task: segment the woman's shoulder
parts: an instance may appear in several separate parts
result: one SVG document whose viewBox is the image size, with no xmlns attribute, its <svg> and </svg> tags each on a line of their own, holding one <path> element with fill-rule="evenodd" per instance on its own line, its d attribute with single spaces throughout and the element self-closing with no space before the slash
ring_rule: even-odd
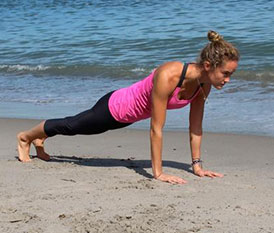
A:
<svg viewBox="0 0 274 233">
<path fill-rule="evenodd" d="M 156 68 L 156 69 L 155 73 L 158 78 L 162 77 L 163 78 L 167 79 L 170 81 L 178 81 L 181 75 L 182 70 L 184 65 L 182 62 L 178 61 L 171 61 L 169 62 L 163 63 L 163 64 Z"/>
</svg>

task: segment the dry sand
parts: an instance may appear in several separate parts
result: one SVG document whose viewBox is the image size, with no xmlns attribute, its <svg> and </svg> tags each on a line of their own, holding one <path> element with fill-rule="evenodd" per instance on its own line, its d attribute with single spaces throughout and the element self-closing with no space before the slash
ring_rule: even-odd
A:
<svg viewBox="0 0 274 233">
<path fill-rule="evenodd" d="M 32 120 L 0 119 L 0 232 L 6 233 L 11 232 L 58 232 L 102 232 L 107 233 L 138 232 L 163 232 L 167 233 L 188 232 L 249 232 L 274 232 L 274 138 L 268 137 L 205 133 L 202 150 L 205 167 L 225 174 L 224 178 L 200 178 L 193 175 L 189 165 L 190 161 L 188 134 L 183 132 L 164 132 L 164 171 L 183 177 L 189 182 L 184 185 L 173 185 L 152 179 L 151 172 L 149 141 L 149 131 L 126 129 L 118 130 L 95 136 L 81 136 L 69 137 L 59 136 L 48 139 L 46 146 L 53 159 L 49 162 L 45 162 L 36 158 L 30 163 L 24 164 L 17 161 L 16 140 L 16 133 L 34 126 L 38 121 Z M 35 154 L 33 149 L 31 155 Z"/>
</svg>

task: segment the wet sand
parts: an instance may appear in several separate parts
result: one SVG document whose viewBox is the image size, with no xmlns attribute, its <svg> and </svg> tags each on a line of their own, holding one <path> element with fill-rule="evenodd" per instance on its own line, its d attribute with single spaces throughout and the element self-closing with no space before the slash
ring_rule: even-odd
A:
<svg viewBox="0 0 274 233">
<path fill-rule="evenodd" d="M 0 232 L 82 232 L 105 232 L 109 233 L 134 232 L 232 232 L 274 232 L 274 206 L 273 202 L 274 192 L 274 138 L 258 136 L 204 133 L 202 149 L 204 163 L 204 167 L 225 174 L 223 178 L 210 179 L 194 176 L 189 165 L 191 160 L 187 132 L 164 132 L 164 149 L 163 156 L 165 172 L 180 176 L 189 182 L 184 185 L 173 185 L 158 181 L 152 178 L 150 158 L 149 131 L 130 129 L 122 129 L 95 136 L 76 136 L 72 137 L 58 136 L 48 139 L 46 143 L 47 152 L 52 156 L 52 160 L 48 162 L 42 161 L 34 157 L 32 162 L 23 164 L 17 161 L 16 138 L 17 132 L 28 129 L 39 122 L 35 120 L 0 119 Z M 33 147 L 30 155 L 36 155 Z"/>
</svg>

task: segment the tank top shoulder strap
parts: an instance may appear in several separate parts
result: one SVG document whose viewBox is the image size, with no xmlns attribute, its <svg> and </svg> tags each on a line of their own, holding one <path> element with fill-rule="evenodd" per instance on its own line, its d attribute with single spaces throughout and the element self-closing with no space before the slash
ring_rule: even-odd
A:
<svg viewBox="0 0 274 233">
<path fill-rule="evenodd" d="M 185 78 L 185 77 L 187 70 L 189 64 L 188 63 L 184 63 L 184 65 L 180 79 L 178 83 L 177 87 L 181 87 L 182 84 Z"/>
</svg>

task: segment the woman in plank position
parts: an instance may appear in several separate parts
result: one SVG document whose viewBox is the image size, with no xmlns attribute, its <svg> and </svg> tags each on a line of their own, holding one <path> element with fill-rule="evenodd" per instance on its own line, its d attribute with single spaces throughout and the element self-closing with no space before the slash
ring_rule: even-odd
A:
<svg viewBox="0 0 274 233">
<path fill-rule="evenodd" d="M 17 135 L 18 141 L 18 146 L 19 160 L 23 162 L 27 162 L 31 161 L 29 154 L 31 142 L 36 148 L 38 158 L 49 161 L 50 157 L 44 150 L 44 142 L 48 137 L 52 137 L 56 135 L 97 134 L 102 133 L 106 131 L 125 127 L 137 121 L 151 117 L 150 138 L 152 167 L 154 178 L 164 182 L 177 183 L 182 184 L 187 182 L 179 177 L 167 174 L 162 171 L 162 130 L 165 123 L 167 109 L 175 109 L 183 107 L 190 103 L 189 124 L 189 131 L 193 173 L 198 176 L 222 177 L 222 174 L 202 169 L 201 162 L 202 120 L 203 120 L 204 105 L 212 86 L 219 90 L 228 82 L 230 81 L 230 77 L 237 68 L 239 59 L 239 52 L 233 45 L 226 41 L 217 33 L 209 30 L 208 35 L 209 43 L 203 48 L 198 59 L 197 63 L 183 63 L 176 61 L 168 62 L 163 64 L 156 69 L 146 78 L 128 87 L 111 92 L 102 97 L 92 108 L 77 115 L 60 119 L 52 119 L 44 121 L 35 127 L 25 132 L 21 132 Z"/>
</svg>

